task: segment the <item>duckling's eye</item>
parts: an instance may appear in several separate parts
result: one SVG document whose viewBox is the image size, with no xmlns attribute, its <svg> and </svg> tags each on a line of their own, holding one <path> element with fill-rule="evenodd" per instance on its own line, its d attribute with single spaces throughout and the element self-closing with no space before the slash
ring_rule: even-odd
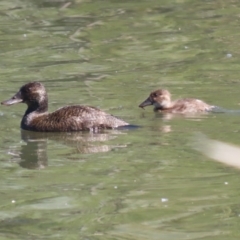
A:
<svg viewBox="0 0 240 240">
<path fill-rule="evenodd" d="M 158 95 L 159 94 L 155 93 L 154 92 L 153 97 L 157 97 Z"/>
</svg>

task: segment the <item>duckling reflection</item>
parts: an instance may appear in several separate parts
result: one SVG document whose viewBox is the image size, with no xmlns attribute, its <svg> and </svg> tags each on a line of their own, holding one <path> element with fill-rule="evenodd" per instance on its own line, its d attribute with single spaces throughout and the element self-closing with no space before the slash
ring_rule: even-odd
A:
<svg viewBox="0 0 240 240">
<path fill-rule="evenodd" d="M 48 141 L 56 141 L 73 147 L 74 151 L 75 152 L 84 154 L 89 153 L 97 153 L 106 152 L 110 151 L 115 148 L 122 148 L 128 145 L 115 145 L 101 144 L 102 142 L 110 140 L 116 138 L 118 134 L 124 134 L 119 131 L 114 131 L 103 133 L 93 133 L 81 132 L 59 133 L 33 132 L 22 130 L 21 135 L 22 140 L 26 143 L 21 146 L 20 155 L 21 160 L 19 164 L 22 167 L 30 169 L 40 169 L 44 168 L 48 165 L 47 146 Z"/>
</svg>

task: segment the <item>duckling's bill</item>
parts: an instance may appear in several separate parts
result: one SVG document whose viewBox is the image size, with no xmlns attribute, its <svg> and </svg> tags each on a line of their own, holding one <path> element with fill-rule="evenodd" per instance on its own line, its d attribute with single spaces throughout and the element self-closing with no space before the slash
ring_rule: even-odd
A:
<svg viewBox="0 0 240 240">
<path fill-rule="evenodd" d="M 139 106 L 140 108 L 144 109 L 144 107 L 154 104 L 152 102 L 148 97 L 146 100 L 142 102 Z"/>
</svg>

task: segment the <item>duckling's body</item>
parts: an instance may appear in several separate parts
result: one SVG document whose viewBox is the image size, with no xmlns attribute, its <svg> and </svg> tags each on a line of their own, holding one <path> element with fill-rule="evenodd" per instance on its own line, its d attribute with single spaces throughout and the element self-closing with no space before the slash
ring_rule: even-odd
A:
<svg viewBox="0 0 240 240">
<path fill-rule="evenodd" d="M 31 82 L 21 87 L 18 93 L 17 93 L 10 99 L 1 103 L 4 105 L 10 105 L 21 102 L 26 103 L 28 107 L 22 119 L 21 124 L 21 128 L 25 130 L 44 132 L 58 132 L 81 131 L 88 130 L 93 131 L 97 131 L 101 129 L 111 129 L 129 125 L 128 123 L 112 115 L 108 114 L 101 110 L 94 107 L 88 106 L 77 105 L 67 106 L 61 108 L 52 113 L 48 113 L 48 99 L 47 94 L 45 88 L 42 83 L 36 82 Z"/>
<path fill-rule="evenodd" d="M 180 100 L 171 101 L 171 96 L 170 92 L 164 89 L 160 89 L 150 93 L 149 97 L 143 102 L 138 106 L 142 108 L 149 105 L 154 105 L 154 111 L 159 112 L 183 114 L 199 113 L 208 112 L 212 110 L 216 106 L 212 106 L 208 104 L 201 100 L 192 98 L 178 99 Z"/>
</svg>

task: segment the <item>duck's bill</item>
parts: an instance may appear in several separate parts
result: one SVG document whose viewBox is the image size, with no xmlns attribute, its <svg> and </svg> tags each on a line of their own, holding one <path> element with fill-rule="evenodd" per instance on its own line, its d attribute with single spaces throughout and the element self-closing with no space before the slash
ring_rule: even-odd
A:
<svg viewBox="0 0 240 240">
<path fill-rule="evenodd" d="M 18 92 L 17 94 L 13 96 L 13 97 L 8 100 L 6 100 L 0 103 L 3 105 L 9 106 L 17 103 L 21 103 L 23 101 L 21 97 L 20 99 Z"/>
<path fill-rule="evenodd" d="M 151 100 L 148 98 L 138 106 L 141 108 L 144 108 L 145 107 L 153 104 Z"/>
</svg>

